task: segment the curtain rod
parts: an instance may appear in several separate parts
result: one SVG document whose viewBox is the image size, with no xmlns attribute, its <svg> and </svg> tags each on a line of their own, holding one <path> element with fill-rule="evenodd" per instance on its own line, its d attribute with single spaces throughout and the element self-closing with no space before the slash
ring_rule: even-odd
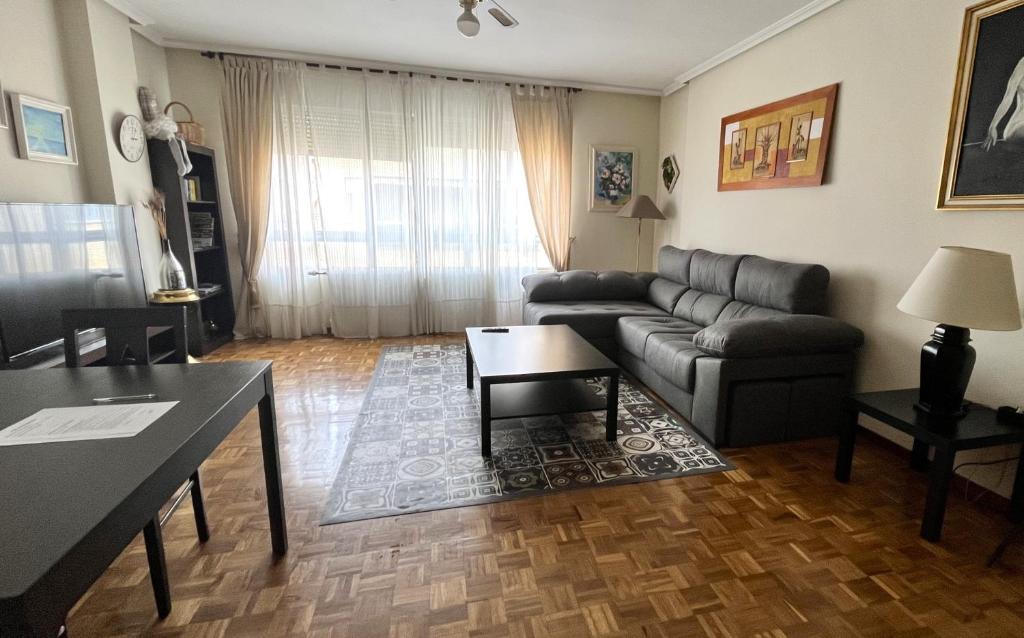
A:
<svg viewBox="0 0 1024 638">
<path fill-rule="evenodd" d="M 322 68 L 336 70 L 363 71 L 372 73 L 398 75 L 407 74 L 411 77 L 415 75 L 421 75 L 436 79 L 443 79 L 448 81 L 472 83 L 487 81 L 469 78 L 465 78 L 410 71 L 399 71 L 388 69 L 381 69 L 353 66 L 346 66 L 319 62 L 288 60 L 297 62 L 311 68 Z M 223 60 L 225 55 L 232 55 L 238 57 L 244 57 L 270 59 L 265 56 L 258 56 L 245 54 L 227 53 L 221 51 L 203 50 L 200 55 L 206 58 Z M 528 84 L 505 81 L 503 84 L 510 87 L 515 86 L 529 86 Z M 574 87 L 559 87 L 566 88 L 571 93 L 578 93 L 584 90 Z M 544 85 L 544 88 L 556 88 L 549 85 Z"/>
</svg>

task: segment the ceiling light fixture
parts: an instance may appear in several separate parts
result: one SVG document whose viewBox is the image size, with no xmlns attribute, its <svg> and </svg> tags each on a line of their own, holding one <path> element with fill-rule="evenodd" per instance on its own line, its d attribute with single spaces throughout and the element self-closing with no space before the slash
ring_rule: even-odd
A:
<svg viewBox="0 0 1024 638">
<path fill-rule="evenodd" d="M 488 9 L 488 13 L 502 26 L 508 28 L 513 28 L 518 26 L 519 22 L 495 0 L 492 0 L 493 7 Z"/>
<path fill-rule="evenodd" d="M 476 37 L 480 30 L 480 23 L 473 11 L 478 4 L 478 0 L 459 0 L 459 4 L 463 9 L 463 13 L 458 17 L 456 22 L 458 30 L 464 36 L 468 38 Z"/>
</svg>

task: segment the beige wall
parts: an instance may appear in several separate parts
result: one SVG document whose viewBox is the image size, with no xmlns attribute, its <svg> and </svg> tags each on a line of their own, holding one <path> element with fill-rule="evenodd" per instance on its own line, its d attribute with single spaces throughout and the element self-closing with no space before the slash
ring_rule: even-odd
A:
<svg viewBox="0 0 1024 638">
<path fill-rule="evenodd" d="M 221 215 L 224 225 L 223 231 L 228 255 L 232 286 L 236 304 L 241 290 L 241 269 L 238 251 L 237 226 L 231 198 L 224 149 L 224 141 L 221 115 L 220 96 L 221 67 L 218 61 L 202 57 L 198 51 L 175 49 L 166 49 L 166 57 L 170 88 L 173 98 L 188 105 L 197 121 L 205 127 L 205 145 L 214 149 L 217 154 L 218 193 L 221 204 Z M 173 114 L 176 119 L 183 119 L 187 114 L 177 106 Z M 240 331 L 246 328 L 247 318 L 240 315 L 237 319 Z"/>
<path fill-rule="evenodd" d="M 103 0 L 61 0 L 57 3 L 66 66 L 74 99 L 79 148 L 85 170 L 88 200 L 93 202 L 135 205 L 140 251 L 147 290 L 152 291 L 159 287 L 159 264 L 161 253 L 157 230 L 147 210 L 137 205 L 153 191 L 148 158 L 146 154 L 137 162 L 128 162 L 119 151 L 118 131 L 121 122 L 127 114 L 141 116 L 137 98 L 139 79 L 130 20 Z M 160 73 L 151 66 L 149 73 Z"/>
<path fill-rule="evenodd" d="M 919 350 L 934 324 L 899 313 L 895 305 L 938 245 L 957 244 L 1008 252 L 1014 256 L 1018 286 L 1024 285 L 1024 213 L 934 211 L 964 8 L 974 0 L 847 0 L 698 78 L 662 103 L 661 154 L 676 153 L 683 173 L 671 197 L 661 188 L 659 197 L 672 221 L 663 225 L 655 242 L 824 264 L 832 270 L 832 312 L 863 329 L 868 337 L 860 359 L 857 385 L 862 391 L 917 386 Z M 822 187 L 721 193 L 716 191 L 720 117 L 834 82 L 841 82 L 826 186 Z M 1024 402 L 1024 333 L 975 332 L 978 360 L 968 397 L 993 405 Z M 1011 474 L 998 466 L 976 473 L 982 483 L 1008 494 Z M 1016 450 L 990 450 L 986 458 L 1013 456 Z"/>
<path fill-rule="evenodd" d="M 635 147 L 638 152 L 636 193 L 655 197 L 658 175 L 658 138 L 660 98 L 654 97 L 587 91 L 574 95 L 573 129 L 572 234 L 576 237 L 572 251 L 571 267 L 579 269 L 617 269 L 631 271 L 635 270 L 637 222 L 616 217 L 614 212 L 589 212 L 590 164 L 590 145 L 618 145 Z M 650 270 L 654 222 L 646 220 L 640 246 L 641 270 Z"/>
<path fill-rule="evenodd" d="M 73 106 L 64 68 L 54 4 L 52 0 L 2 0 L 2 14 L 0 18 L 0 82 L 7 93 L 21 93 L 67 105 Z M 84 200 L 85 190 L 81 167 L 20 160 L 12 121 L 10 129 L 0 129 L 0 201 L 41 202 L 75 202 Z M 4 98 L 1 105 L 12 119 L 8 101 Z"/>
<path fill-rule="evenodd" d="M 170 86 L 166 53 L 164 48 L 156 44 L 137 32 L 133 31 L 131 33 L 138 85 L 150 88 L 154 93 L 161 108 L 172 100 Z"/>
</svg>

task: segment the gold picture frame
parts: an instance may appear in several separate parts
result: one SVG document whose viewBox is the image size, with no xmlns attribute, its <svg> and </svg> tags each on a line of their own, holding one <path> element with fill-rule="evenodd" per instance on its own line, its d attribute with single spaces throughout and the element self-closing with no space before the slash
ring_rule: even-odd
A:
<svg viewBox="0 0 1024 638">
<path fill-rule="evenodd" d="M 1024 42 L 1017 46 L 1020 30 L 1024 25 L 1024 0 L 987 0 L 967 8 L 965 12 L 937 202 L 938 210 L 1024 210 L 1024 172 L 1024 145 L 1024 104 L 1003 106 L 1006 95 L 1024 90 Z M 1009 62 L 1015 62 L 1014 71 L 1007 77 L 1004 69 Z"/>
</svg>

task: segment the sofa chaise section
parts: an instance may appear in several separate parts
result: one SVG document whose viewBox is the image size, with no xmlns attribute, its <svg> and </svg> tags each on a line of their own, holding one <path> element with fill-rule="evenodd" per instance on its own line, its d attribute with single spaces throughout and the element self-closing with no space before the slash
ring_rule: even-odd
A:
<svg viewBox="0 0 1024 638">
<path fill-rule="evenodd" d="M 615 331 L 618 318 L 626 316 L 645 316 L 660 317 L 669 316 L 666 311 L 646 301 L 649 285 L 657 276 L 652 273 L 629 273 L 618 271 L 597 272 L 576 270 L 558 273 L 549 273 L 526 276 L 523 281 L 525 292 L 524 323 L 528 325 L 566 324 L 607 355 L 614 358 L 617 351 Z"/>
</svg>

